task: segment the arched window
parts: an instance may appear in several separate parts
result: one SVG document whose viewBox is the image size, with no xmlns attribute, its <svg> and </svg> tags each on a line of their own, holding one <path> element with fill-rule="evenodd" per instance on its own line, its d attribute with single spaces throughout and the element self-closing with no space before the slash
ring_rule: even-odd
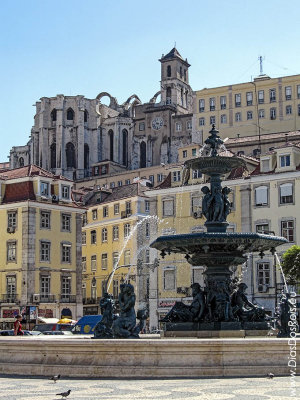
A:
<svg viewBox="0 0 300 400">
<path fill-rule="evenodd" d="M 85 170 L 89 169 L 89 148 L 88 144 L 84 144 L 84 168 Z"/>
<path fill-rule="evenodd" d="M 143 140 L 140 145 L 140 168 L 145 168 L 146 166 L 146 144 Z"/>
<path fill-rule="evenodd" d="M 169 64 L 167 67 L 167 77 L 171 77 L 171 67 Z"/>
<path fill-rule="evenodd" d="M 127 166 L 128 162 L 128 133 L 126 129 L 125 128 L 122 132 L 123 145 L 122 150 L 122 155 L 123 165 Z"/>
<path fill-rule="evenodd" d="M 87 122 L 88 120 L 88 113 L 86 109 L 84 112 L 84 122 Z"/>
<path fill-rule="evenodd" d="M 53 122 L 57 120 L 57 112 L 55 108 L 51 111 L 51 121 L 53 121 Z"/>
<path fill-rule="evenodd" d="M 66 158 L 67 168 L 76 168 L 75 150 L 73 143 L 69 142 L 66 145 Z"/>
<path fill-rule="evenodd" d="M 23 167 L 24 165 L 24 158 L 22 157 L 20 157 L 18 161 L 19 161 L 19 167 Z"/>
<path fill-rule="evenodd" d="M 53 142 L 50 147 L 50 168 L 56 168 L 56 143 Z"/>
<path fill-rule="evenodd" d="M 183 88 L 181 88 L 181 105 L 183 106 L 184 101 L 183 92 Z"/>
<path fill-rule="evenodd" d="M 74 112 L 72 108 L 69 108 L 67 111 L 67 120 L 73 120 L 74 118 Z"/>
<path fill-rule="evenodd" d="M 111 129 L 108 133 L 109 137 L 109 141 L 110 155 L 110 161 L 114 161 L 114 133 Z"/>
<path fill-rule="evenodd" d="M 169 87 L 167 87 L 166 94 L 166 104 L 171 104 L 171 88 Z"/>
</svg>

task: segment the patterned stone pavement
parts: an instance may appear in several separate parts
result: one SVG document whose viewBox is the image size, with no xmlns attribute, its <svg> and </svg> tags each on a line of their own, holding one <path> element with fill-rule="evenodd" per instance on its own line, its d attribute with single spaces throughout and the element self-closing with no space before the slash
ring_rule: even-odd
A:
<svg viewBox="0 0 300 400">
<path fill-rule="evenodd" d="M 278 400 L 288 400 L 300 398 L 300 375 L 295 378 L 295 391 L 292 392 L 290 377 L 258 378 L 237 378 L 203 379 L 127 380 L 73 379 L 62 378 L 55 384 L 46 377 L 42 378 L 9 376 L 0 376 L 0 400 L 16 400 L 25 399 L 29 400 L 60 399 L 56 394 L 71 389 L 71 393 L 67 400 L 167 400 L 171 399 L 210 400 L 267 400 L 271 399 Z"/>
</svg>

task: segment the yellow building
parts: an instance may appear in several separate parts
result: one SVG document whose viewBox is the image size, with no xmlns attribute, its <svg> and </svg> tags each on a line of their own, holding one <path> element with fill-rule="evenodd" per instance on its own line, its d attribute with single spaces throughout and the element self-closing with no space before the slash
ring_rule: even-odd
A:
<svg viewBox="0 0 300 400">
<path fill-rule="evenodd" d="M 278 78 L 271 78 L 266 75 L 260 75 L 251 82 L 244 83 L 212 88 L 206 88 L 196 91 L 196 98 L 194 112 L 194 120 L 195 130 L 202 134 L 203 140 L 207 137 L 212 124 L 215 124 L 217 128 L 221 131 L 222 138 L 230 138 L 252 136 L 260 137 L 271 133 L 282 132 L 296 131 L 300 129 L 300 75 L 287 76 Z M 239 145 L 243 147 L 243 141 Z"/>
<path fill-rule="evenodd" d="M 134 285 L 137 298 L 136 308 L 147 306 L 149 285 L 149 268 L 152 264 L 153 256 L 157 252 L 149 247 L 150 240 L 154 240 L 156 229 L 156 217 L 152 217 L 155 206 L 155 200 L 148 199 L 144 192 L 146 188 L 142 182 L 118 187 L 108 190 L 96 189 L 89 193 L 86 203 L 88 209 L 85 219 L 83 229 L 82 267 L 83 273 L 83 292 L 84 314 L 97 314 L 99 310 L 99 301 L 106 290 L 113 295 L 116 302 L 118 298 L 120 283 L 126 280 Z"/>
<path fill-rule="evenodd" d="M 81 278 L 81 225 L 83 209 L 73 202 L 71 195 L 73 182 L 60 176 L 55 176 L 51 173 L 33 165 L 19 168 L 0 173 L 0 218 L 2 222 L 0 228 L 0 267 L 1 321 L 5 323 L 11 322 L 15 314 L 21 312 L 25 315 L 27 305 L 27 321 L 37 320 L 37 317 L 53 317 L 70 316 L 75 319 L 82 315 Z"/>
</svg>

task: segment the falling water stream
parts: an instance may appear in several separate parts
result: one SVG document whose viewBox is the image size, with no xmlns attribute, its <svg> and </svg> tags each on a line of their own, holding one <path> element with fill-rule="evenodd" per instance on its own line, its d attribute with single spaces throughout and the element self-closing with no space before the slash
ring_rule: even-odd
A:
<svg viewBox="0 0 300 400">
<path fill-rule="evenodd" d="M 278 255 L 276 251 L 274 254 L 279 265 L 280 269 L 283 279 L 286 292 L 286 293 L 290 292 L 288 290 L 288 288 L 284 272 L 283 271 L 281 263 Z"/>
<path fill-rule="evenodd" d="M 154 216 L 149 215 L 144 217 L 141 220 L 136 223 L 128 236 L 125 241 L 120 253 L 119 254 L 117 261 L 113 266 L 113 269 L 109 280 L 107 286 L 107 292 L 108 292 L 116 270 L 117 270 L 120 260 L 124 252 L 129 241 L 132 237 L 136 231 L 139 226 L 143 223 L 148 220 L 153 220 L 159 223 L 162 221 L 156 215 Z"/>
</svg>

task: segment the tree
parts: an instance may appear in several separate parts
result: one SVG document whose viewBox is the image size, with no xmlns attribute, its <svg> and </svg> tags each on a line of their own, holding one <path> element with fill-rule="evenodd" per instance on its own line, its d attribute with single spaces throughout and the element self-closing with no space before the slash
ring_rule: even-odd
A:
<svg viewBox="0 0 300 400">
<path fill-rule="evenodd" d="M 293 245 L 283 254 L 283 258 L 282 267 L 284 273 L 286 277 L 287 282 L 291 284 L 295 284 L 295 283 L 300 281 L 300 246 L 297 245 Z"/>
</svg>

